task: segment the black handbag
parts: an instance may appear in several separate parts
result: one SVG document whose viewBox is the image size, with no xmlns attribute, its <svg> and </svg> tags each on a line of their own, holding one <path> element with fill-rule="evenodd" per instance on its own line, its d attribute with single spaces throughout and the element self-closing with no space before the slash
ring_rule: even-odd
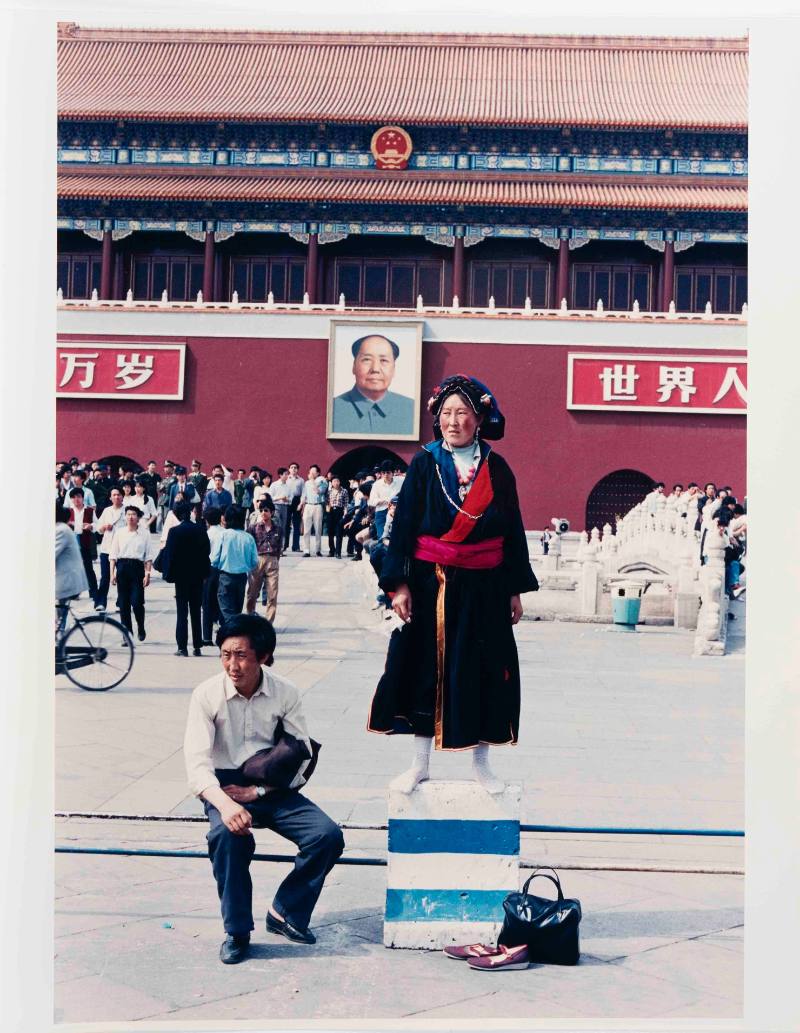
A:
<svg viewBox="0 0 800 1033">
<path fill-rule="evenodd" d="M 527 879 L 521 892 L 512 892 L 503 901 L 504 921 L 497 944 L 509 947 L 527 945 L 531 962 L 548 964 L 575 965 L 579 959 L 579 925 L 582 914 L 580 901 L 564 898 L 558 874 L 551 868 L 555 878 L 538 869 Z M 548 879 L 557 887 L 558 895 L 556 901 L 527 893 L 531 880 L 540 875 Z"/>
</svg>

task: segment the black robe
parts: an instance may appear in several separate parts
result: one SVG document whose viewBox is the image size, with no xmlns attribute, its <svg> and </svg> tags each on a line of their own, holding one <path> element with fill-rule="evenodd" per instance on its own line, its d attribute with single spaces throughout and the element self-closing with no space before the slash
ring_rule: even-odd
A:
<svg viewBox="0 0 800 1033">
<path fill-rule="evenodd" d="M 419 535 L 442 537 L 451 529 L 458 512 L 445 496 L 434 455 L 424 449 L 413 458 L 400 493 L 379 585 L 385 592 L 394 592 L 402 582 L 410 586 L 413 619 L 391 635 L 385 670 L 374 695 L 367 726 L 371 732 L 412 733 L 434 737 L 436 749 L 455 750 L 471 748 L 480 743 L 502 744 L 517 743 L 520 705 L 519 666 L 510 613 L 510 597 L 539 588 L 530 564 L 514 476 L 505 460 L 485 446 L 478 474 L 487 463 L 494 498 L 462 540 L 469 544 L 502 537 L 503 561 L 493 569 L 476 570 L 442 565 L 413 558 Z M 442 463 L 453 463 L 452 455 L 433 446 Z M 453 485 L 454 469 L 442 480 Z"/>
</svg>

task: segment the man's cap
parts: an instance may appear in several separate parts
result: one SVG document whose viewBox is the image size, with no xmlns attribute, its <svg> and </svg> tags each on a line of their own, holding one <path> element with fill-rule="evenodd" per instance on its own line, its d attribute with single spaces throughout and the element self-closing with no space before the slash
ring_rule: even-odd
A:
<svg viewBox="0 0 800 1033">
<path fill-rule="evenodd" d="M 98 469 L 101 471 L 108 471 L 110 468 L 108 463 L 107 463 L 102 462 L 98 464 Z"/>
<path fill-rule="evenodd" d="M 185 466 L 181 465 L 177 465 L 175 468 L 176 473 L 182 475 L 186 474 L 187 470 Z"/>
<path fill-rule="evenodd" d="M 176 466 L 175 462 L 170 459 L 165 459 L 164 461 L 164 465 L 166 466 L 170 466 L 174 467 Z"/>
</svg>

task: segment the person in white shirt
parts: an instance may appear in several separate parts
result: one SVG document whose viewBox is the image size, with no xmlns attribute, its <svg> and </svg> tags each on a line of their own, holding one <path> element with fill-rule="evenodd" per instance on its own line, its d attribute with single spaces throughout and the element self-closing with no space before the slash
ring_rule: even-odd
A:
<svg viewBox="0 0 800 1033">
<path fill-rule="evenodd" d="M 139 524 L 141 510 L 137 505 L 130 503 L 125 508 L 126 526 L 118 529 L 113 534 L 109 555 L 111 571 L 111 583 L 117 586 L 121 622 L 132 633 L 131 609 L 136 620 L 139 642 L 146 639 L 144 593 L 149 583 L 152 564 L 152 548 L 149 534 L 140 533 Z"/>
<path fill-rule="evenodd" d="M 106 609 L 111 575 L 109 557 L 112 539 L 116 530 L 125 526 L 125 512 L 122 503 L 122 492 L 117 488 L 113 488 L 110 493 L 110 505 L 106 507 L 96 520 L 95 530 L 103 536 L 100 547 L 100 564 L 101 576 L 98 589 L 96 609 L 102 611 Z"/>
<path fill-rule="evenodd" d="M 291 519 L 287 524 L 284 541 L 284 551 L 288 551 L 290 535 L 292 542 L 292 552 L 300 552 L 301 515 L 300 506 L 305 483 L 303 479 L 299 474 L 299 464 L 294 462 L 289 464 L 289 473 L 286 483 L 290 492 Z"/>
<path fill-rule="evenodd" d="M 399 492 L 394 482 L 393 463 L 389 460 L 385 460 L 380 467 L 380 476 L 373 484 L 368 501 L 369 507 L 373 509 L 375 514 L 375 527 L 374 531 L 376 539 L 380 541 L 382 537 L 389 506 L 391 499 Z"/>
<path fill-rule="evenodd" d="M 290 522 L 290 514 L 293 491 L 288 484 L 289 470 L 282 466 L 278 468 L 278 478 L 270 485 L 269 492 L 275 506 L 275 521 L 283 536 L 284 549 L 288 543 L 288 533 Z"/>
<path fill-rule="evenodd" d="M 226 937 L 219 951 L 223 964 L 235 964 L 247 957 L 253 922 L 250 864 L 256 847 L 251 828 L 269 828 L 299 846 L 294 866 L 278 888 L 266 916 L 267 931 L 307 945 L 317 942 L 308 925 L 325 880 L 345 847 L 341 830 L 321 809 L 298 792 L 312 763 L 313 751 L 296 686 L 270 672 L 277 638 L 270 622 L 255 614 L 237 614 L 221 626 L 217 638 L 223 670 L 197 687 L 191 697 L 184 741 L 184 755 L 190 791 L 202 800 L 209 820 L 208 849 L 220 900 Z M 245 776 L 241 767 L 256 754 L 279 743 L 286 760 L 282 771 L 256 780 Z M 276 732 L 280 721 L 284 734 Z"/>
<path fill-rule="evenodd" d="M 157 510 L 153 501 L 146 492 L 146 487 L 145 483 L 137 479 L 134 490 L 133 496 L 131 496 L 130 501 L 141 509 L 142 515 L 139 527 L 140 531 L 144 533 L 149 533 L 153 531 L 157 516 Z"/>
</svg>

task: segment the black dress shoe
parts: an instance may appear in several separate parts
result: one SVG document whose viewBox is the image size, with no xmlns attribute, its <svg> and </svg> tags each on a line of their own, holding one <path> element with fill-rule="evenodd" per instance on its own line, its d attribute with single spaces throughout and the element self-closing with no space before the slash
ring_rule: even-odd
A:
<svg viewBox="0 0 800 1033">
<path fill-rule="evenodd" d="M 138 640 L 140 641 L 144 641 L 146 637 L 146 633 L 143 629 L 138 631 Z"/>
<path fill-rule="evenodd" d="M 209 639 L 209 640 L 204 639 L 201 644 L 202 646 L 206 646 L 210 647 L 214 645 L 213 641 Z"/>
<path fill-rule="evenodd" d="M 302 554 L 303 558 L 307 558 L 310 557 L 310 553 L 309 552 L 305 552 Z"/>
<path fill-rule="evenodd" d="M 201 657 L 203 656 L 202 651 L 200 648 L 194 648 L 193 651 L 193 656 L 197 657 Z"/>
<path fill-rule="evenodd" d="M 249 952 L 250 939 L 249 935 L 242 936 L 229 934 L 221 945 L 219 954 L 220 960 L 223 964 L 236 964 L 244 960 L 247 956 Z"/>
<path fill-rule="evenodd" d="M 315 553 L 317 557 L 322 557 L 322 553 L 323 552 L 319 551 Z"/>
<path fill-rule="evenodd" d="M 176 656 L 179 656 L 188 657 L 188 650 L 184 649 L 178 648 L 175 653 Z"/>
<path fill-rule="evenodd" d="M 316 937 L 308 929 L 302 930 L 295 927 L 287 921 L 280 921 L 274 918 L 271 913 L 268 913 L 266 919 L 267 931 L 282 935 L 293 941 L 306 944 L 312 944 L 316 943 Z"/>
</svg>

